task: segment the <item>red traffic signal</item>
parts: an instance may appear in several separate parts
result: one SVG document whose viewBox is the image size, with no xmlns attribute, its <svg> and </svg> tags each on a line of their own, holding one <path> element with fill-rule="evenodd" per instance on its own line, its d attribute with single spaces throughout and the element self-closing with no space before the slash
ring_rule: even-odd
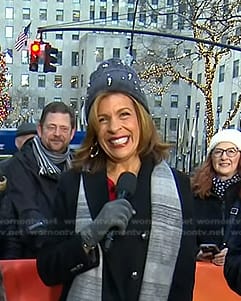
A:
<svg viewBox="0 0 241 301">
<path fill-rule="evenodd" d="M 29 70 L 33 72 L 38 72 L 38 65 L 40 53 L 40 41 L 34 41 L 30 46 L 30 57 Z"/>
<path fill-rule="evenodd" d="M 48 72 L 56 72 L 56 66 L 52 65 L 57 63 L 57 58 L 58 50 L 57 48 L 53 48 L 49 43 L 46 43 L 45 48 L 45 52 L 44 63 L 43 72 L 47 73 Z"/>
</svg>

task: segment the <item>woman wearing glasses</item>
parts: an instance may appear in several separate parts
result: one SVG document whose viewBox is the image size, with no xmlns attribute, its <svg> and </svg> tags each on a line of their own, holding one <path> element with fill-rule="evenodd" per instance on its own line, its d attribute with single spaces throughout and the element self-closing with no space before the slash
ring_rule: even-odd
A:
<svg viewBox="0 0 241 301">
<path fill-rule="evenodd" d="M 228 243 L 230 236 L 231 230 L 237 214 L 239 214 L 239 206 L 241 186 L 241 157 L 240 153 L 241 147 L 241 132 L 234 129 L 225 129 L 215 134 L 212 138 L 208 147 L 206 160 L 203 164 L 194 174 L 192 178 L 192 187 L 195 198 L 197 221 L 197 233 L 198 245 L 200 245 L 200 250 L 197 256 L 197 260 L 204 261 L 210 261 L 216 265 L 224 265 L 226 255 L 228 248 Z M 202 244 L 213 244 L 217 245 L 213 249 L 201 247 Z"/>
</svg>

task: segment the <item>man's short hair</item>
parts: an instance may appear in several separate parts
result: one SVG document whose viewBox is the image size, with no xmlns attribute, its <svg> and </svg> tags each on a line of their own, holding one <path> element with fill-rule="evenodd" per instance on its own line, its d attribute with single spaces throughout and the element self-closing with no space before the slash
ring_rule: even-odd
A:
<svg viewBox="0 0 241 301">
<path fill-rule="evenodd" d="M 71 107 L 67 105 L 63 102 L 59 101 L 55 101 L 46 105 L 43 110 L 39 121 L 40 125 L 43 125 L 45 121 L 46 117 L 48 113 L 58 113 L 69 114 L 71 121 L 71 125 L 72 129 L 76 127 L 75 126 L 76 120 L 74 111 Z"/>
</svg>

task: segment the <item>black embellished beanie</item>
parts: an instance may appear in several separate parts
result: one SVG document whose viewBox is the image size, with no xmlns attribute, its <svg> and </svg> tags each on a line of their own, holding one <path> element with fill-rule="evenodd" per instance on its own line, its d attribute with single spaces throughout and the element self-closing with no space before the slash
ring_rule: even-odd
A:
<svg viewBox="0 0 241 301">
<path fill-rule="evenodd" d="M 131 96 L 135 98 L 135 100 L 142 104 L 145 109 L 149 114 L 149 110 L 145 93 L 141 88 L 140 81 L 136 72 L 133 68 L 129 66 L 124 64 L 120 59 L 116 58 L 112 58 L 105 61 L 100 64 L 95 71 L 91 74 L 90 79 L 87 90 L 87 95 L 85 103 L 85 108 L 86 120 L 88 120 L 90 109 L 94 101 L 99 94 L 105 92 L 122 92 Z"/>
</svg>

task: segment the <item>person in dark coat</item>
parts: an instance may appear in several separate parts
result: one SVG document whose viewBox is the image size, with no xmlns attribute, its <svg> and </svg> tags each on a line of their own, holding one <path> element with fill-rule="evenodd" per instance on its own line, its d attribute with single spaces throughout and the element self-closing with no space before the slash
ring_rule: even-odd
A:
<svg viewBox="0 0 241 301">
<path fill-rule="evenodd" d="M 15 138 L 15 145 L 18 150 L 20 150 L 24 145 L 26 143 L 31 139 L 37 134 L 37 128 L 35 123 L 31 123 L 23 122 L 23 123 L 19 125 L 16 131 Z M 4 197 L 6 188 L 7 188 L 7 179 L 5 174 L 8 172 L 8 165 L 11 161 L 12 157 L 8 158 L 7 158 L 0 161 L 0 200 Z"/>
<path fill-rule="evenodd" d="M 55 201 L 56 216 L 57 224 L 47 228 L 45 239 L 37 257 L 38 273 L 46 285 L 64 284 L 61 300 L 132 301 L 142 300 L 149 301 L 192 301 L 195 270 L 196 239 L 195 226 L 193 218 L 193 202 L 189 179 L 185 174 L 170 168 L 166 162 L 169 146 L 161 141 L 150 115 L 145 94 L 141 88 L 139 79 L 134 70 L 118 59 L 110 59 L 100 64 L 90 77 L 85 108 L 88 125 L 85 140 L 75 155 L 72 169 L 61 175 Z"/>
<path fill-rule="evenodd" d="M 54 211 L 53 202 L 55 195 L 57 184 L 61 173 L 69 168 L 71 164 L 71 154 L 69 144 L 73 137 L 75 132 L 75 117 L 72 109 L 62 102 L 52 102 L 45 107 L 42 113 L 37 129 L 38 134 L 32 139 L 27 142 L 9 161 L 6 175 L 8 183 L 4 198 L 1 201 L 0 207 L 1 223 L 1 233 L 5 233 L 4 239 L 2 259 L 23 258 L 33 258 L 36 256 L 37 240 L 35 242 L 36 230 L 40 231 L 46 221 L 53 222 Z"/>
<path fill-rule="evenodd" d="M 209 252 L 205 252 L 201 249 L 197 256 L 198 261 L 210 261 L 217 265 L 224 265 L 226 254 L 227 254 L 232 227 L 233 213 L 240 202 L 241 190 L 241 157 L 240 153 L 241 147 L 241 132 L 235 129 L 226 129 L 216 133 L 211 139 L 206 160 L 203 164 L 194 174 L 192 180 L 192 186 L 195 197 L 195 202 L 197 221 L 198 245 L 205 244 L 216 244 L 218 248 L 217 254 L 213 254 Z"/>
</svg>

